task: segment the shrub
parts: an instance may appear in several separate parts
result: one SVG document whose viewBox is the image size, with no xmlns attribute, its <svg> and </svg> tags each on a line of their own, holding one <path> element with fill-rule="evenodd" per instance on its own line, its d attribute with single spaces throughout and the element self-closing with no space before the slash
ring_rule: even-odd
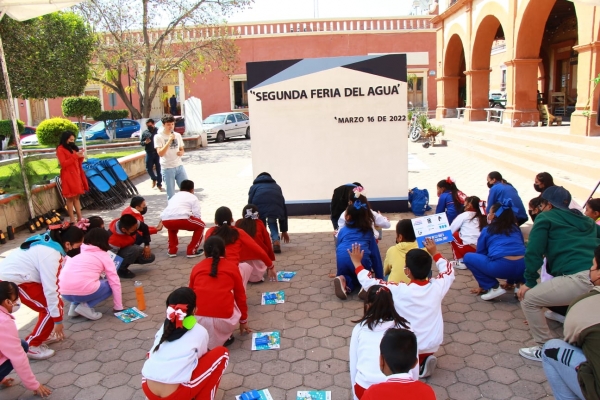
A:
<svg viewBox="0 0 600 400">
<path fill-rule="evenodd" d="M 10 137 L 9 144 L 14 142 L 14 131 L 12 123 L 12 120 L 0 120 L 0 141 L 4 140 L 6 137 Z M 25 126 L 23 121 L 17 120 L 18 129 L 20 134 L 24 133 Z"/>
<path fill-rule="evenodd" d="M 68 97 L 63 99 L 62 104 L 63 115 L 67 117 L 76 117 L 81 123 L 82 116 L 93 117 L 101 113 L 101 103 L 99 98 L 92 96 L 81 96 L 79 97 Z"/>
<path fill-rule="evenodd" d="M 63 118 L 52 118 L 43 121 L 39 125 L 36 132 L 40 144 L 51 147 L 55 147 L 59 144 L 62 133 L 66 131 L 72 132 L 77 138 L 78 134 L 78 127 L 72 122 Z"/>
<path fill-rule="evenodd" d="M 125 109 L 121 109 L 123 110 L 111 110 L 103 111 L 94 117 L 95 122 L 96 121 L 107 121 L 123 119 L 128 117 L 129 113 L 129 111 Z"/>
</svg>

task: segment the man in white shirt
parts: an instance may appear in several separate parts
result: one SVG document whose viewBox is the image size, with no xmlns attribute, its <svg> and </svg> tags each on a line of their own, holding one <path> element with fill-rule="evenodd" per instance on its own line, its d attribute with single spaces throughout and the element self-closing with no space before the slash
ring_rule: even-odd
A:
<svg viewBox="0 0 600 400">
<path fill-rule="evenodd" d="M 187 257 L 190 258 L 196 257 L 202 254 L 203 250 L 199 248 L 203 235 L 205 224 L 201 219 L 200 208 L 200 203 L 198 199 L 194 194 L 194 182 L 190 180 L 183 180 L 180 185 L 180 192 L 176 193 L 168 202 L 167 208 L 161 214 L 162 223 L 168 231 L 168 257 L 176 257 L 178 248 L 178 239 L 177 235 L 179 230 L 185 230 L 193 232 L 192 238 L 187 248 Z"/>
<path fill-rule="evenodd" d="M 166 114 L 161 118 L 164 129 L 158 132 L 154 137 L 154 146 L 160 158 L 160 164 L 162 171 L 163 183 L 165 181 L 168 199 L 174 196 L 175 189 L 175 181 L 180 188 L 182 182 L 188 178 L 182 162 L 182 157 L 184 153 L 184 146 L 182 138 L 180 134 L 174 131 L 175 119 L 171 114 Z"/>
</svg>

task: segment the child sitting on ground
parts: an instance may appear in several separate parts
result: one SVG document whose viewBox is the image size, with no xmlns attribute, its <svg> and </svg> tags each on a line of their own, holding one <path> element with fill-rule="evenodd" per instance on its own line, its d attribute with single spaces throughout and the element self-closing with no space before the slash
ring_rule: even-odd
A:
<svg viewBox="0 0 600 400">
<path fill-rule="evenodd" d="M 586 204 L 585 211 L 585 215 L 591 218 L 595 221 L 596 221 L 596 224 L 600 225 L 600 198 L 596 198 L 594 199 L 590 199 Z"/>
<path fill-rule="evenodd" d="M 379 344 L 385 332 L 391 328 L 409 328 L 408 322 L 398 314 L 394 308 L 393 297 L 388 287 L 378 285 L 374 285 L 367 291 L 364 307 L 364 316 L 357 321 L 352 333 L 349 351 L 350 355 L 350 376 L 355 398 L 361 399 L 365 390 L 374 384 L 383 382 L 387 379 L 379 369 Z M 413 379 L 418 379 L 418 370 L 415 366 Z"/>
<path fill-rule="evenodd" d="M 32 371 L 28 360 L 27 353 L 29 346 L 25 340 L 20 339 L 13 315 L 21 306 L 19 298 L 19 288 L 15 283 L 7 281 L 0 281 L 0 325 L 3 329 L 0 329 L 0 386 L 11 387 L 15 379 L 5 377 L 14 369 L 27 389 L 31 390 L 37 395 L 44 397 L 51 395 L 51 390 L 38 382 Z"/>
<path fill-rule="evenodd" d="M 409 283 L 410 281 L 405 272 L 404 273 L 406 256 L 407 252 L 413 249 L 417 249 L 418 245 L 416 241 L 416 236 L 410 219 L 399 220 L 396 226 L 396 232 L 397 236 L 395 245 L 389 248 L 386 254 L 384 265 L 384 275 L 388 277 L 386 281 L 400 283 L 400 282 Z"/>
<path fill-rule="evenodd" d="M 386 382 L 373 385 L 364 393 L 363 400 L 397 399 L 400 398 L 406 399 L 435 400 L 436 396 L 432 388 L 412 377 L 409 373 L 410 369 L 418 365 L 417 352 L 417 339 L 414 333 L 408 330 L 399 328 L 393 328 L 386 331 L 380 343 L 380 370 L 388 377 Z"/>
<path fill-rule="evenodd" d="M 170 400 L 213 399 L 218 387 L 221 378 L 228 364 L 229 355 L 226 348 L 220 346 L 208 351 L 209 336 L 205 328 L 198 324 L 194 314 L 197 302 L 196 296 L 193 290 L 185 286 L 172 292 L 168 297 L 166 303 L 167 308 L 165 321 L 155 336 L 155 340 L 142 369 L 142 388 L 144 393 L 149 400 Z"/>
<path fill-rule="evenodd" d="M 260 220 L 258 208 L 254 204 L 249 204 L 243 207 L 242 218 L 236 221 L 235 226 L 240 229 L 244 230 L 249 236 L 253 238 L 258 245 L 262 247 L 272 261 L 275 261 L 275 257 L 268 232 L 263 222 Z"/>
<path fill-rule="evenodd" d="M 368 200 L 366 204 L 373 217 L 373 230 L 376 240 L 382 240 L 382 229 L 389 229 L 391 226 L 389 219 L 378 212 L 371 209 Z M 364 190 L 362 186 L 358 186 L 352 189 L 352 194 L 348 201 L 348 205 L 351 205 L 355 200 L 360 198 L 361 195 L 364 196 Z M 346 225 L 346 211 L 344 210 L 341 214 L 337 222 L 338 226 L 337 233 L 341 229 Z"/>
<path fill-rule="evenodd" d="M 383 280 L 383 272 L 382 263 L 377 244 L 372 228 L 373 222 L 373 216 L 368 208 L 366 197 L 361 195 L 355 202 L 347 207 L 346 214 L 346 226 L 340 229 L 337 240 L 336 254 L 337 268 L 337 272 L 334 281 L 335 294 L 340 299 L 345 300 L 349 294 L 359 285 L 358 281 L 352 261 L 349 255 L 349 251 L 354 244 L 359 244 L 364 250 L 361 254 L 365 256 L 361 258 L 362 265 L 369 270 L 373 270 L 376 277 Z"/>
<path fill-rule="evenodd" d="M 410 284 L 387 282 L 378 279 L 361 264 L 364 253 L 361 249 L 360 244 L 354 244 L 348 252 L 353 264 L 356 268 L 357 278 L 365 291 L 373 285 L 385 285 L 390 289 L 393 296 L 395 309 L 409 321 L 411 328 L 417 337 L 419 345 L 419 359 L 420 371 L 419 376 L 423 378 L 431 375 L 437 363 L 437 359 L 433 355 L 439 348 L 443 340 L 443 334 L 442 301 L 455 279 L 454 271 L 450 263 L 439 254 L 435 242 L 430 238 L 425 238 L 425 246 L 427 250 L 415 249 L 409 251 L 406 256 L 406 273 L 410 280 Z M 432 256 L 436 262 L 439 272 L 438 277 L 427 280 L 431 270 Z"/>
<path fill-rule="evenodd" d="M 207 258 L 196 265 L 191 271 L 189 287 L 193 289 L 197 297 L 196 314 L 199 323 L 209 332 L 208 348 L 213 348 L 217 346 L 228 345 L 234 342 L 233 333 L 238 326 L 241 334 L 251 332 L 247 325 L 248 313 L 245 288 L 237 265 L 225 259 L 225 242 L 218 236 L 212 236 L 205 241 L 204 252 Z"/>
<path fill-rule="evenodd" d="M 459 191 L 454 180 L 450 176 L 445 180 L 439 181 L 437 185 L 437 194 L 439 198 L 438 204 L 436 208 L 436 213 L 441 213 L 446 212 L 449 223 L 452 223 L 455 218 L 461 213 L 463 212 L 466 195 L 463 192 Z"/>
<path fill-rule="evenodd" d="M 455 262 L 454 268 L 463 270 L 467 269 L 463 262 L 464 254 L 476 252 L 477 241 L 483 228 L 487 225 L 487 218 L 482 211 L 481 200 L 475 196 L 465 198 L 464 212 L 458 215 L 451 224 L 451 229 L 454 239 L 451 243 Z"/>
</svg>

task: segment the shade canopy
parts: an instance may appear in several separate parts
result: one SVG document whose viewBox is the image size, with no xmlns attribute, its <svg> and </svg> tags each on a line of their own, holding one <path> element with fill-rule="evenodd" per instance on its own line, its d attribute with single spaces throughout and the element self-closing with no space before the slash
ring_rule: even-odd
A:
<svg viewBox="0 0 600 400">
<path fill-rule="evenodd" d="M 84 0 L 4 0 L 0 0 L 0 11 L 4 12 L 11 18 L 19 21 L 23 21 L 50 13 L 62 10 L 62 9 L 76 5 L 82 2 Z"/>
</svg>

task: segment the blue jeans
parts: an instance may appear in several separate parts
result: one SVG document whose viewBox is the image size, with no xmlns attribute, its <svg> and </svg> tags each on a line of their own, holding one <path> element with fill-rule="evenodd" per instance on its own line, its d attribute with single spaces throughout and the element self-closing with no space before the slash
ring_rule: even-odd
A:
<svg viewBox="0 0 600 400">
<path fill-rule="evenodd" d="M 270 233 L 271 238 L 273 242 L 278 241 L 280 240 L 278 222 L 277 218 L 267 217 L 266 221 L 266 225 L 268 226 Z"/>
<path fill-rule="evenodd" d="M 581 349 L 571 345 L 560 339 L 552 339 L 544 344 L 542 352 L 542 362 L 543 368 L 556 400 L 585 400 L 578 382 L 576 367 L 587 360 Z"/>
<path fill-rule="evenodd" d="M 517 260 L 509 260 L 505 258 L 501 258 L 494 260 L 489 259 L 486 255 L 475 253 L 467 253 L 463 259 L 464 263 L 468 269 L 472 272 L 480 287 L 485 290 L 489 290 L 499 285 L 497 278 L 506 279 L 508 284 L 520 283 L 525 282 L 524 277 L 525 263 L 524 258 Z"/>
<path fill-rule="evenodd" d="M 6 361 L 0 365 L 0 381 L 1 381 L 14 369 L 10 360 Z M 29 346 L 27 342 L 21 339 L 21 346 L 22 346 L 25 353 L 27 353 L 28 352 Z"/>
<path fill-rule="evenodd" d="M 62 298 L 78 306 L 81 303 L 86 303 L 90 307 L 94 307 L 103 301 L 109 298 L 112 294 L 112 290 L 109 285 L 107 279 L 101 279 L 99 289 L 95 292 L 89 295 L 80 296 L 78 295 L 62 295 Z"/>
<path fill-rule="evenodd" d="M 167 196 L 169 200 L 173 196 L 175 192 L 175 182 L 179 188 L 183 181 L 188 179 L 186 172 L 182 164 L 180 166 L 173 168 L 162 168 L 162 174 L 163 180 L 166 185 Z"/>
<path fill-rule="evenodd" d="M 152 181 L 156 181 L 159 188 L 162 187 L 162 178 L 160 162 L 160 157 L 156 151 L 152 153 L 146 153 L 146 169 Z M 154 172 L 154 168 L 156 169 L 156 173 Z"/>
</svg>

